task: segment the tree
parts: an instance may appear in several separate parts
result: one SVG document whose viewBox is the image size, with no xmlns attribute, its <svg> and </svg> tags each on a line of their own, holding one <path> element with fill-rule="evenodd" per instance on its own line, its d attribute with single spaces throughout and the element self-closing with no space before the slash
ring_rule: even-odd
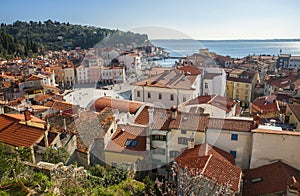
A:
<svg viewBox="0 0 300 196">
<path fill-rule="evenodd" d="M 104 167 L 98 164 L 96 165 L 91 167 L 89 170 L 91 174 L 91 175 L 96 176 L 102 178 L 104 178 L 105 177 L 107 173 Z"/>
<path fill-rule="evenodd" d="M 56 164 L 56 163 L 63 162 L 65 165 L 70 156 L 66 149 L 62 147 L 55 149 L 51 147 L 48 147 L 45 151 L 43 155 L 43 159 L 44 161 Z"/>
<path fill-rule="evenodd" d="M 122 181 L 126 179 L 127 179 L 128 175 L 128 172 L 122 169 L 122 168 L 116 167 L 118 168 L 115 168 L 109 172 L 108 173 L 104 178 L 105 180 L 105 185 L 108 186 L 118 184 Z"/>
<path fill-rule="evenodd" d="M 29 148 L 17 147 L 13 150 L 11 150 L 4 145 L 5 144 L 0 143 L 0 179 L 4 177 L 13 177 L 17 178 L 20 173 L 26 172 L 28 168 L 26 167 L 22 161 L 28 161 L 30 158 L 30 153 L 31 153 Z"/>
</svg>

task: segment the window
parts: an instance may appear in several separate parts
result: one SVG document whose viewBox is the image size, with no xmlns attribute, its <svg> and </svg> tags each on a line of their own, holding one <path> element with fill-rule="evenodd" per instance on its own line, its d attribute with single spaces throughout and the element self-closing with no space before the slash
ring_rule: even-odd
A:
<svg viewBox="0 0 300 196">
<path fill-rule="evenodd" d="M 178 144 L 182 144 L 187 145 L 188 143 L 188 139 L 184 137 L 178 137 Z"/>
<path fill-rule="evenodd" d="M 231 134 L 231 140 L 233 140 L 237 141 L 238 139 L 238 134 Z"/>
<path fill-rule="evenodd" d="M 206 96 L 208 96 L 208 93 L 203 94 Z"/>
<path fill-rule="evenodd" d="M 248 100 L 250 98 L 247 96 L 245 96 L 245 100 Z"/>
<path fill-rule="evenodd" d="M 207 90 L 208 87 L 208 83 L 205 83 L 205 87 Z"/>
<path fill-rule="evenodd" d="M 235 159 L 236 157 L 236 151 L 230 150 L 230 155 L 231 153 L 234 157 Z"/>
<path fill-rule="evenodd" d="M 126 144 L 125 142 L 125 146 L 132 147 L 136 147 L 136 146 L 138 142 L 137 140 L 127 139 Z"/>
<path fill-rule="evenodd" d="M 183 102 L 186 102 L 186 97 L 183 97 Z"/>
<path fill-rule="evenodd" d="M 186 134 L 188 132 L 185 130 L 181 130 L 181 134 Z"/>
<path fill-rule="evenodd" d="M 173 101 L 174 99 L 174 95 L 172 93 L 170 96 L 170 100 Z"/>
<path fill-rule="evenodd" d="M 158 99 L 162 99 L 162 94 L 160 92 L 158 95 Z"/>
<path fill-rule="evenodd" d="M 148 92 L 148 98 L 151 99 L 151 94 L 152 93 Z"/>
<path fill-rule="evenodd" d="M 170 151 L 169 154 L 171 155 L 168 155 L 172 158 L 175 158 L 179 156 L 179 151 Z"/>
<path fill-rule="evenodd" d="M 246 84 L 246 88 L 249 88 L 249 84 Z"/>
<path fill-rule="evenodd" d="M 236 93 L 239 93 L 239 89 L 238 90 L 237 88 Z"/>
<path fill-rule="evenodd" d="M 164 135 L 152 135 L 152 140 L 155 141 L 166 141 L 166 136 Z"/>
<path fill-rule="evenodd" d="M 140 97 L 140 91 L 137 91 L 137 97 Z"/>
</svg>

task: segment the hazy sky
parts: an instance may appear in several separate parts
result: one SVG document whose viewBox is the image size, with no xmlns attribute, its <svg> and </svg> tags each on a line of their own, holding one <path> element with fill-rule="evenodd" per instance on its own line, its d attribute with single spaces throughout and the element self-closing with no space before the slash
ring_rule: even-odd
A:
<svg viewBox="0 0 300 196">
<path fill-rule="evenodd" d="M 45 21 L 48 19 L 64 22 L 102 27 L 125 30 L 133 30 L 148 33 L 151 38 L 182 38 L 205 39 L 262 39 L 285 38 L 300 38 L 300 0 L 106 0 L 41 0 L 37 1 L 29 0 L 0 0 L 0 22 L 11 23 L 17 20 L 26 21 Z"/>
</svg>

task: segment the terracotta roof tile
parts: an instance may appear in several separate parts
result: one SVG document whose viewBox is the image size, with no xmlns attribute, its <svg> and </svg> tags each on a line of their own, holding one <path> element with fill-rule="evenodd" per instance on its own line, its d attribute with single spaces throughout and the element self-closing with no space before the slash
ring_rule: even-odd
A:
<svg viewBox="0 0 300 196">
<path fill-rule="evenodd" d="M 143 104 L 144 103 L 133 101 L 123 100 L 110 98 L 108 97 L 104 97 L 97 99 L 91 107 L 92 110 L 95 110 L 99 112 L 103 110 L 103 109 L 107 107 L 120 110 L 120 111 L 125 112 L 129 112 L 132 114 L 136 113 L 138 110 Z"/>
<path fill-rule="evenodd" d="M 25 121 L 25 117 L 24 114 L 3 114 L 5 115 L 12 118 L 16 119 L 20 121 Z M 45 121 L 32 115 L 31 116 L 31 121 L 33 122 L 42 123 L 46 123 Z"/>
<path fill-rule="evenodd" d="M 166 109 L 158 108 L 154 108 L 153 117 L 153 122 L 152 129 L 155 130 L 168 130 L 171 119 L 171 111 Z M 149 117 L 148 106 L 146 106 L 136 118 L 135 121 L 136 124 L 146 125 L 146 127 L 149 123 Z"/>
<path fill-rule="evenodd" d="M 207 127 L 208 123 L 209 114 L 196 114 L 180 112 L 178 111 L 175 119 L 173 120 L 171 120 L 169 128 L 174 129 L 181 129 L 195 131 L 205 131 Z"/>
<path fill-rule="evenodd" d="M 273 163 L 253 169 L 249 169 L 244 171 L 243 195 L 247 195 L 251 196 L 258 195 L 267 195 L 285 193 L 289 184 L 290 186 L 290 180 L 294 177 L 297 182 L 300 183 L 300 171 L 280 161 Z"/>
<path fill-rule="evenodd" d="M 300 122 L 300 104 L 289 104 L 289 106 L 291 110 L 299 122 Z"/>
<path fill-rule="evenodd" d="M 255 125 L 254 126 L 254 121 L 250 120 L 229 119 L 228 119 L 211 118 L 209 119 L 208 128 L 212 129 L 225 130 L 236 131 L 247 132 L 251 132 Z"/>
<path fill-rule="evenodd" d="M 186 66 L 182 66 L 177 69 L 181 71 L 182 71 L 186 74 L 191 75 L 197 75 L 201 74 L 201 72 L 196 66 L 188 65 Z"/>
<path fill-rule="evenodd" d="M 251 105 L 251 107 L 262 114 L 271 113 L 275 113 L 280 111 L 280 109 L 275 95 L 268 95 L 270 96 L 265 96 L 256 98 Z"/>
<path fill-rule="evenodd" d="M 36 103 L 37 102 L 45 101 L 53 97 L 53 94 L 45 94 L 43 95 L 36 95 L 34 99 L 35 99 Z"/>
<path fill-rule="evenodd" d="M 8 144 L 14 146 L 20 146 L 29 147 L 41 141 L 44 135 L 45 130 L 43 129 L 25 125 L 24 124 L 20 124 L 18 120 L 9 117 L 4 115 L 0 115 L 0 123 L 1 121 L 0 130 L 0 139 L 3 143 Z"/>
<path fill-rule="evenodd" d="M 147 154 L 146 147 L 146 127 L 142 126 L 131 125 L 127 125 L 119 124 L 116 131 L 112 137 L 111 141 L 108 144 L 105 150 L 109 151 L 132 154 Z M 125 145 L 128 139 L 133 140 L 137 140 L 137 143 L 135 147 Z"/>
<path fill-rule="evenodd" d="M 42 80 L 42 78 L 36 75 L 34 75 L 30 76 L 30 77 L 25 80 L 27 81 L 31 81 Z"/>
<path fill-rule="evenodd" d="M 208 95 L 206 96 L 199 96 L 182 104 L 182 106 L 189 105 L 207 104 L 210 104 L 221 109 L 227 111 L 225 112 L 229 112 L 234 105 L 236 104 L 235 102 L 228 99 L 224 97 L 217 95 Z"/>
<path fill-rule="evenodd" d="M 195 81 L 197 77 L 196 75 L 186 75 L 177 70 L 173 70 L 169 72 L 165 72 L 159 75 L 134 83 L 133 85 L 140 86 L 146 86 L 153 87 L 177 89 L 187 89 L 185 90 L 193 89 L 192 86 Z"/>
<path fill-rule="evenodd" d="M 230 189 L 236 192 L 239 192 L 240 181 L 242 170 L 238 167 L 234 165 L 234 156 L 216 147 L 205 144 L 197 145 L 192 149 L 188 149 L 184 151 L 180 156 L 175 159 L 180 166 L 185 169 L 196 169 L 200 172 L 206 177 L 210 179 L 216 180 L 219 185 L 225 186 L 229 185 Z"/>
<path fill-rule="evenodd" d="M 73 105 L 73 104 L 63 101 L 53 100 L 51 100 L 47 102 L 43 105 L 49 107 L 50 107 L 58 111 L 62 111 L 71 109 L 76 106 Z"/>
</svg>

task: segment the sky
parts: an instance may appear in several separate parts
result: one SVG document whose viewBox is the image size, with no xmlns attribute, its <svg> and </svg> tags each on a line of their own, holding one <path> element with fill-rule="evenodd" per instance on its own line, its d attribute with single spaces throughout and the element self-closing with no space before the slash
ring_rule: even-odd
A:
<svg viewBox="0 0 300 196">
<path fill-rule="evenodd" d="M 256 39 L 277 39 L 300 38 L 300 0 L 35 0 L 0 0 L 0 22 L 10 24 L 17 20 L 26 21 L 45 21 L 49 19 L 62 22 L 69 22 L 73 24 L 91 25 L 99 27 L 144 33 L 148 34 L 150 39 L 196 39 L 207 40 Z"/>
</svg>

